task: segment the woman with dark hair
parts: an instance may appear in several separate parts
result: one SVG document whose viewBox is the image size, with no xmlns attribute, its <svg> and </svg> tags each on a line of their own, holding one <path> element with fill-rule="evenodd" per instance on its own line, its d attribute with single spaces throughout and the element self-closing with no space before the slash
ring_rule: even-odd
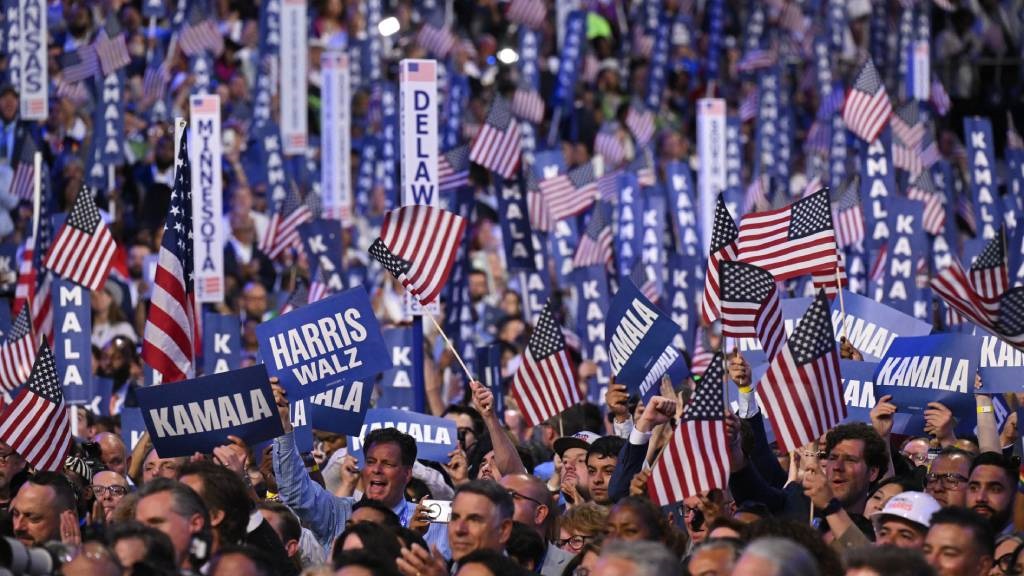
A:
<svg viewBox="0 0 1024 576">
<path fill-rule="evenodd" d="M 639 541 L 643 540 L 660 542 L 681 556 L 685 554 L 688 543 L 685 535 L 671 526 L 663 513 L 648 498 L 636 496 L 626 496 L 618 501 L 610 510 L 607 520 L 605 541 Z"/>
<path fill-rule="evenodd" d="M 356 550 L 363 550 L 369 553 L 372 557 L 389 559 L 393 567 L 395 558 L 399 557 L 401 547 L 398 538 L 393 531 L 383 526 L 369 522 L 359 522 L 351 525 L 342 532 L 335 541 L 332 553 L 332 562 L 337 570 L 339 558 L 345 553 Z"/>
</svg>

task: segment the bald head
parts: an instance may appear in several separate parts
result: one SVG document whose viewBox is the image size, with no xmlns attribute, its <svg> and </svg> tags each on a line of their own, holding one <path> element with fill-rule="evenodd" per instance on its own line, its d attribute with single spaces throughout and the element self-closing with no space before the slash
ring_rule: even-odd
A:
<svg viewBox="0 0 1024 576">
<path fill-rule="evenodd" d="M 96 442 L 99 444 L 101 452 L 101 459 L 106 468 L 123 476 L 126 474 L 128 456 L 125 444 L 119 436 L 108 432 L 104 432 L 96 436 Z"/>
<path fill-rule="evenodd" d="M 552 506 L 550 494 L 544 482 L 533 476 L 521 474 L 504 475 L 499 482 L 513 497 L 515 509 L 513 519 L 531 528 L 543 538 L 549 539 L 549 533 L 552 529 L 552 521 L 555 516 L 552 512 Z"/>
</svg>

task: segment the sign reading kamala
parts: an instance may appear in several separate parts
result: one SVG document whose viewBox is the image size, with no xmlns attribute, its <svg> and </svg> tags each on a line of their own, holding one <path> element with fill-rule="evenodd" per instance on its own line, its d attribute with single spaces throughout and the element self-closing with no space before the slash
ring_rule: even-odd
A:
<svg viewBox="0 0 1024 576">
<path fill-rule="evenodd" d="M 1024 352 L 1016 348 L 1004 341 L 992 335 L 986 335 L 982 337 L 980 368 L 979 372 L 982 380 L 982 387 L 981 392 L 988 393 L 1021 392 L 1024 388 L 1024 383 L 1020 380 L 1021 370 L 1024 365 Z"/>
<path fill-rule="evenodd" d="M 624 278 L 618 292 L 612 300 L 607 317 L 605 332 L 611 368 L 618 382 L 626 384 L 631 394 L 636 393 L 643 395 L 651 388 L 659 385 L 661 377 L 681 355 L 671 344 L 679 329 L 673 321 L 648 301 L 628 278 Z"/>
<path fill-rule="evenodd" d="M 457 430 L 453 420 L 421 414 L 416 412 L 387 409 L 369 409 L 358 437 L 349 437 L 349 454 L 355 456 L 362 466 L 363 459 L 363 442 L 368 434 L 375 430 L 385 428 L 394 428 L 413 437 L 417 444 L 417 458 L 444 463 L 450 460 L 448 454 L 456 448 L 457 440 Z"/>
<path fill-rule="evenodd" d="M 962 334 L 940 334 L 929 336 L 896 338 L 889 348 L 888 352 L 879 364 L 874 376 L 876 398 L 886 394 L 892 394 L 894 402 L 902 412 L 921 413 L 929 402 L 941 402 L 958 414 L 957 405 L 963 407 L 965 413 L 972 413 L 975 374 L 978 368 L 982 341 L 980 337 Z"/>
<path fill-rule="evenodd" d="M 185 456 L 199 452 L 208 453 L 215 447 L 226 443 L 229 433 L 239 437 L 251 445 L 281 435 L 283 431 L 265 368 L 261 364 L 257 366 L 168 385 L 153 386 L 137 389 L 136 395 L 145 423 L 155 447 L 163 458 Z"/>
<path fill-rule="evenodd" d="M 344 381 L 350 382 L 361 377 L 371 377 L 392 367 L 392 363 L 366 291 L 360 286 L 292 311 L 256 327 L 260 354 L 266 363 L 268 373 L 279 378 L 281 385 L 290 393 L 299 392 L 302 397 L 307 397 Z"/>
<path fill-rule="evenodd" d="M 932 331 L 931 325 L 869 298 L 843 290 L 843 299 L 846 314 L 843 318 L 838 297 L 833 303 L 832 312 L 832 320 L 837 340 L 845 333 L 853 346 L 862 353 L 866 361 L 878 361 L 884 356 L 895 338 L 900 337 L 926 336 Z"/>
</svg>

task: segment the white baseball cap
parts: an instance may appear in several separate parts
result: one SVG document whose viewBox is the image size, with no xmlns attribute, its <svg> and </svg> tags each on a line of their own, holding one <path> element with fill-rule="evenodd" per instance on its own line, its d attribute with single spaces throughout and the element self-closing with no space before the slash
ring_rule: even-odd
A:
<svg viewBox="0 0 1024 576">
<path fill-rule="evenodd" d="M 932 514 L 939 510 L 942 506 L 931 496 L 923 492 L 909 491 L 895 495 L 888 501 L 883 509 L 872 515 L 872 521 L 876 526 L 887 516 L 894 516 L 922 526 L 927 530 L 930 526 L 930 521 Z"/>
<path fill-rule="evenodd" d="M 575 448 L 588 449 L 591 444 L 602 436 L 590 431 L 581 431 L 571 436 L 563 437 L 556 439 L 553 444 L 554 451 L 561 457 L 567 449 Z"/>
</svg>

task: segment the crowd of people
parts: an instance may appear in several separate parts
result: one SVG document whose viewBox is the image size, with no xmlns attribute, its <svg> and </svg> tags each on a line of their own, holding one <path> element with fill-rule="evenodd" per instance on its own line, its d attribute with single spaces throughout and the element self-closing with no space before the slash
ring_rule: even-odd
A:
<svg viewBox="0 0 1024 576">
<path fill-rule="evenodd" d="M 195 70 L 180 48 L 167 56 L 166 99 L 156 104 L 144 85 L 155 47 L 168 48 L 174 10 L 148 24 L 140 0 L 49 2 L 50 115 L 41 123 L 19 118 L 19 86 L 5 80 L 0 88 L 0 239 L 23 250 L 32 231 L 32 203 L 7 190 L 28 141 L 44 156 L 45 202 L 51 212 L 65 211 L 88 183 L 119 245 L 115 275 L 91 295 L 93 376 L 112 379 L 113 393 L 100 411 L 76 407 L 77 435 L 60 472 L 38 471 L 0 441 L 0 536 L 0 560 L 9 548 L 45 548 L 67 574 L 317 574 L 405 576 L 542 574 L 553 575 L 955 575 L 1024 574 L 1024 489 L 1015 412 L 997 426 L 990 396 L 977 394 L 977 436 L 954 435 L 958 415 L 938 402 L 928 405 L 924 428 L 908 436 L 892 433 L 896 403 L 878 397 L 869 422 L 844 422 L 798 452 L 778 452 L 756 401 L 751 366 L 741 353 L 729 354 L 728 378 L 742 391 L 726 418 L 730 466 L 729 485 L 659 508 L 647 494 L 651 467 L 670 438 L 694 385 L 690 379 L 644 403 L 612 380 L 605 393 L 530 428 L 510 395 L 500 413 L 490 389 L 465 379 L 437 331 L 427 327 L 423 358 L 426 411 L 455 421 L 459 446 L 443 464 L 417 458 L 416 440 L 392 427 L 365 436 L 361 463 L 350 453 L 345 436 L 317 429 L 312 453 L 300 453 L 293 435 L 285 389 L 272 383 L 284 433 L 261 451 L 232 436 L 210 454 L 163 459 L 145 435 L 132 447 L 123 440 L 119 413 L 147 379 L 140 352 L 151 290 L 147 266 L 157 253 L 172 189 L 175 157 L 172 117 L 186 116 Z M 210 87 L 222 101 L 226 298 L 210 310 L 240 317 L 244 366 L 259 361 L 255 327 L 277 315 L 300 279 L 310 280 L 310 259 L 298 248 L 271 258 L 261 248 L 273 206 L 253 130 L 255 83 L 261 71 L 261 12 L 270 2 L 219 0 L 206 6 L 226 44 L 214 61 Z M 936 74 L 946 84 L 953 104 L 950 115 L 935 120 L 941 154 L 965 171 L 966 159 L 956 153 L 964 115 L 989 114 L 1001 152 L 1008 117 L 1020 114 L 1024 12 L 1019 1 L 919 1 L 918 9 L 930 11 Z M 656 113 L 655 164 L 696 161 L 696 99 L 713 92 L 738 110 L 757 82 L 738 71 L 750 3 L 730 0 L 662 1 L 659 14 L 674 22 L 664 96 Z M 555 134 L 568 167 L 593 159 L 595 136 L 609 127 L 629 160 L 637 150 L 624 118 L 629 101 L 645 91 L 650 61 L 638 53 L 621 53 L 644 2 L 587 1 L 586 61 L 569 112 L 556 121 L 550 109 L 536 133 Z M 468 289 L 474 345 L 499 344 L 504 391 L 520 363 L 531 331 L 522 289 L 506 266 L 497 194 L 486 171 L 474 166 Z M 461 118 L 462 140 L 469 142 L 483 123 L 494 94 L 512 95 L 520 73 L 497 55 L 514 44 L 518 25 L 508 19 L 509 2 L 456 0 L 447 4 L 453 41 L 447 65 L 469 79 L 470 97 Z M 62 81 L 61 56 L 87 45 L 113 21 L 124 35 L 131 61 L 123 71 L 124 162 L 98 184 L 92 178 L 96 99 L 85 89 Z M 344 264 L 363 269 L 376 315 L 384 327 L 409 326 L 402 287 L 366 254 L 396 187 L 376 177 L 343 233 Z M 317 0 L 309 3 L 310 125 L 313 143 L 319 138 L 319 54 L 379 34 L 365 1 Z M 841 50 L 831 56 L 837 76 L 846 78 L 870 51 L 870 25 L 898 26 L 900 12 L 913 2 L 849 0 Z M 795 131 L 787 194 L 799 196 L 812 174 L 801 145 L 819 108 L 810 61 L 791 53 L 788 65 Z M 383 39 L 383 81 L 395 82 L 398 59 L 428 57 L 415 32 L 428 21 L 425 2 L 383 2 L 400 31 Z M 364 139 L 381 131 L 380 92 L 366 81 L 355 83 L 351 105 L 353 174 L 359 173 Z M 556 87 L 560 37 L 555 2 L 542 1 L 550 14 L 540 32 L 540 93 L 547 98 Z M 723 14 L 719 75 L 707 78 L 709 6 L 717 2 Z M 542 271 L 564 326 L 576 326 L 573 292 L 550 271 Z M 579 387 L 596 387 L 597 365 L 573 350 Z M 743 126 L 744 182 L 753 178 L 752 122 Z M 294 185 L 313 195 L 319 180 L 302 165 L 294 170 Z M 817 24 L 828 2 L 794 2 Z M 767 27 L 776 26 L 787 2 L 773 2 Z M 9 269 L 0 288 L 14 297 L 16 273 Z M 842 343 L 843 358 L 862 359 L 849 342 Z M 1007 393 L 1006 404 L 1015 409 L 1024 398 Z M 708 350 L 722 342 L 707 330 Z"/>
</svg>

